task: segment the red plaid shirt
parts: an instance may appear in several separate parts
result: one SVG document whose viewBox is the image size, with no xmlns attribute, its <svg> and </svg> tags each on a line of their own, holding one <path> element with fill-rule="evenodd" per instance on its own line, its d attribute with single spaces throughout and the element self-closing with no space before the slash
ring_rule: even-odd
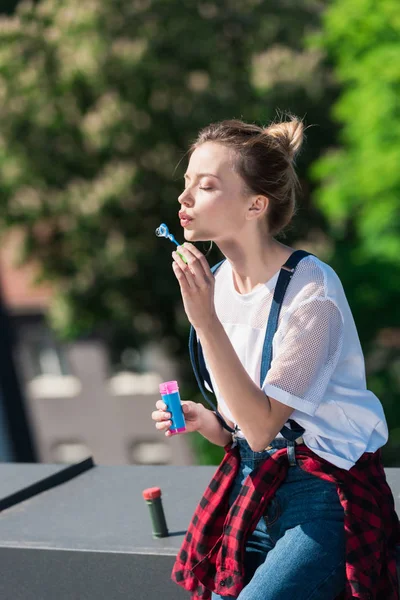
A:
<svg viewBox="0 0 400 600">
<path fill-rule="evenodd" d="M 225 447 L 226 453 L 196 509 L 173 568 L 172 579 L 192 594 L 192 600 L 209 600 L 212 591 L 223 596 L 237 597 L 244 586 L 244 573 L 243 560 L 246 542 L 264 513 L 270 500 L 286 476 L 289 467 L 286 448 L 276 451 L 245 479 L 241 492 L 229 509 L 229 494 L 239 469 L 240 457 L 237 446 L 231 444 Z M 339 497 L 344 510 L 344 523 L 346 534 L 346 588 L 340 598 L 344 600 L 356 599 L 399 600 L 395 553 L 395 547 L 400 541 L 400 528 L 392 494 L 386 480 L 379 449 L 376 453 L 365 453 L 349 471 L 343 470 L 322 459 L 302 444 L 296 446 L 296 459 L 299 466 L 307 472 L 336 484 Z"/>
</svg>

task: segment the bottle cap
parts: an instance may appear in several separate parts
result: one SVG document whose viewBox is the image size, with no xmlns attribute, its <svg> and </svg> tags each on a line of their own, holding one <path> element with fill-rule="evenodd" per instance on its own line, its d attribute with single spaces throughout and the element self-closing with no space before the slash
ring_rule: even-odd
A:
<svg viewBox="0 0 400 600">
<path fill-rule="evenodd" d="M 150 500 L 155 499 L 161 497 L 161 489 L 158 487 L 153 487 L 143 490 L 142 494 L 144 499 L 146 500 Z"/>
<path fill-rule="evenodd" d="M 176 381 L 170 381 L 168 382 L 160 383 L 159 388 L 161 395 L 165 395 L 177 392 L 179 391 L 178 382 Z"/>
</svg>

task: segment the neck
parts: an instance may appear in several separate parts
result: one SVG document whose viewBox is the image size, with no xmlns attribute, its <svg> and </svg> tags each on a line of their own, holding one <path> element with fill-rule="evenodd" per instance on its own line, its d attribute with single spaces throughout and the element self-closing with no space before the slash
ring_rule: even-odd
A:
<svg viewBox="0 0 400 600">
<path fill-rule="evenodd" d="M 235 241 L 225 241 L 217 244 L 220 249 L 230 263 L 232 267 L 234 283 L 237 291 L 242 294 L 248 293 L 258 286 L 263 284 L 271 278 L 280 268 L 286 261 L 294 249 L 279 242 L 270 236 L 261 237 L 251 236 L 245 240 Z"/>
</svg>

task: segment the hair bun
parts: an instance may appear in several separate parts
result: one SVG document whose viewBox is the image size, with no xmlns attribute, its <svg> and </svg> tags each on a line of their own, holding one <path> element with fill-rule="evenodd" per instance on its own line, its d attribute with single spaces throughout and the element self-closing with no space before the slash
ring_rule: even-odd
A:
<svg viewBox="0 0 400 600">
<path fill-rule="evenodd" d="M 282 152 L 287 155 L 288 160 L 293 160 L 300 149 L 303 141 L 304 127 L 303 122 L 294 116 L 290 121 L 274 123 L 264 129 L 263 132 L 275 140 L 281 148 Z"/>
</svg>

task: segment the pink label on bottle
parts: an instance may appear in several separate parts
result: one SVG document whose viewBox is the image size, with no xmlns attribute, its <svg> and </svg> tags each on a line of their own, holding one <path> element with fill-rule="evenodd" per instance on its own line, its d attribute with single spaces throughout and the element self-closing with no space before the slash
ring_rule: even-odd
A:
<svg viewBox="0 0 400 600">
<path fill-rule="evenodd" d="M 177 392 L 179 391 L 178 382 L 176 381 L 170 381 L 168 382 L 160 383 L 159 388 L 161 395 L 166 395 Z"/>
<path fill-rule="evenodd" d="M 176 435 L 182 433 L 186 431 L 186 427 L 181 427 L 183 428 L 174 429 L 170 429 L 171 435 Z"/>
</svg>

